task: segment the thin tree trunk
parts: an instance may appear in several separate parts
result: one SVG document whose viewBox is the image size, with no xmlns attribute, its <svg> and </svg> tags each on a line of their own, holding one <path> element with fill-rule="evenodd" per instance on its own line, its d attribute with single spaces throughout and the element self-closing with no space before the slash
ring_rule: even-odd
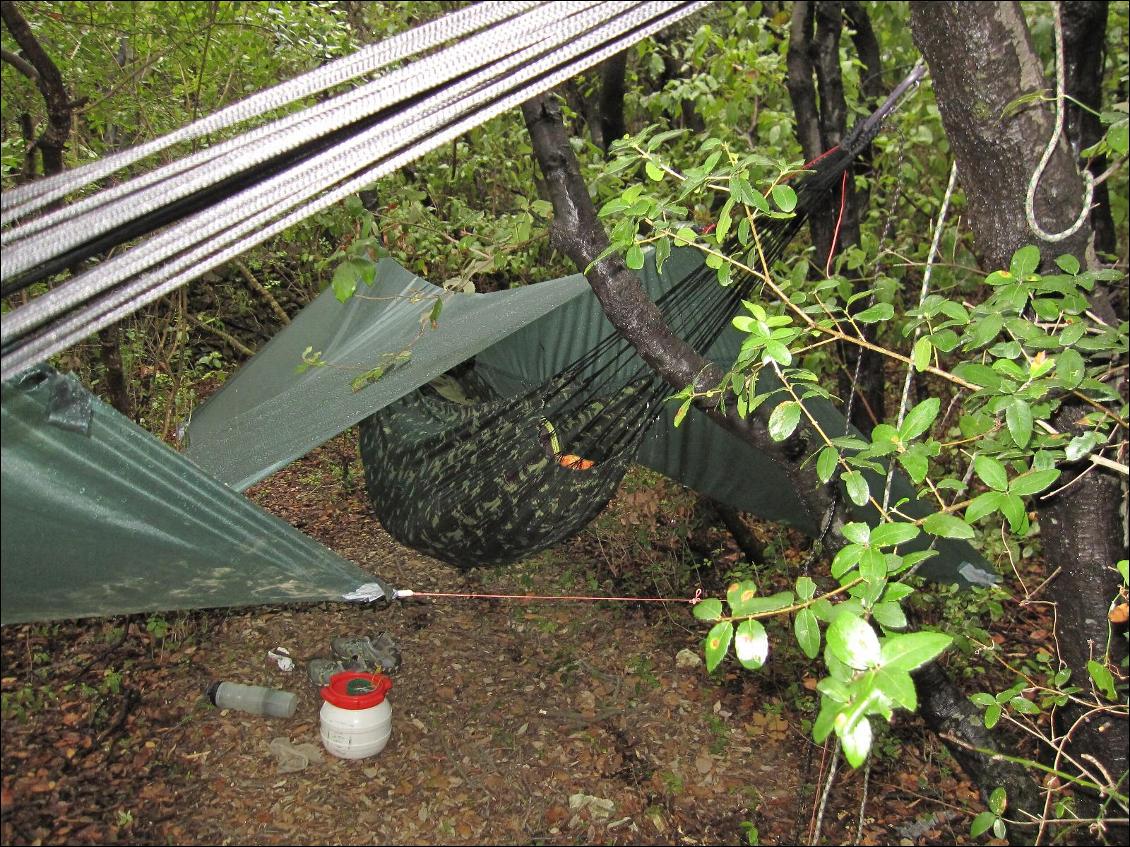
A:
<svg viewBox="0 0 1130 847">
<path fill-rule="evenodd" d="M 868 71 L 865 91 L 869 97 L 882 90 L 878 45 L 865 10 L 857 3 L 799 1 L 794 3 L 787 61 L 787 84 L 797 122 L 797 135 L 806 159 L 811 161 L 838 145 L 847 131 L 847 109 L 840 68 L 840 38 L 844 15 L 849 15 L 856 29 L 855 42 Z M 841 398 L 857 392 L 859 402 L 852 404 L 852 423 L 866 433 L 883 420 L 885 385 L 881 356 L 873 351 L 861 351 L 839 344 L 838 351 L 846 366 L 837 379 Z M 830 266 L 835 255 L 860 242 L 861 205 L 850 170 L 845 176 L 837 205 L 815 211 L 810 217 L 810 227 L 818 266 Z M 867 307 L 867 299 L 861 299 L 852 306 L 857 312 Z M 861 159 L 868 162 L 871 154 L 865 151 Z M 868 340 L 874 340 L 872 331 L 867 333 Z M 857 377 L 855 364 L 861 358 Z"/>
<path fill-rule="evenodd" d="M 23 52 L 26 59 L 35 69 L 37 75 L 36 82 L 46 104 L 48 123 L 36 142 L 41 152 L 44 175 L 49 176 L 63 171 L 63 154 L 70 135 L 72 123 L 72 104 L 67 92 L 59 69 L 43 49 L 26 21 L 11 0 L 3 0 L 0 4 L 0 13 L 9 31 Z"/>
</svg>

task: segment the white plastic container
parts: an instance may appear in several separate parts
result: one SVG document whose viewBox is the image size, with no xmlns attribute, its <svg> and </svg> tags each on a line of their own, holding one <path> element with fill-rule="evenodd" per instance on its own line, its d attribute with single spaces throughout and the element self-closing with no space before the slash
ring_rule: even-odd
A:
<svg viewBox="0 0 1130 847">
<path fill-rule="evenodd" d="M 392 685 L 391 679 L 383 674 L 356 672 L 343 672 L 333 676 L 321 692 L 324 702 L 320 712 L 320 734 L 325 749 L 333 755 L 348 759 L 359 759 L 378 754 L 385 748 L 391 733 L 391 706 L 384 697 Z"/>
</svg>

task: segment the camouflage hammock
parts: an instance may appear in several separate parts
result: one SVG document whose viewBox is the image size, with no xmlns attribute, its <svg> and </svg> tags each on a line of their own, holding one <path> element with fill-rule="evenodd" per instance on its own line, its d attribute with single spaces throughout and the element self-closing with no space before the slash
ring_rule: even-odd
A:
<svg viewBox="0 0 1130 847">
<path fill-rule="evenodd" d="M 425 386 L 373 414 L 361 423 L 360 447 L 369 495 L 382 524 L 398 541 L 462 568 L 512 562 L 560 542 L 582 530 L 609 501 L 639 449 L 643 436 L 663 410 L 663 400 L 673 391 L 622 336 L 613 332 L 559 373 L 523 395 L 477 402 L 456 402 Z M 700 263 L 656 301 L 668 324 L 701 355 L 707 352 L 757 282 L 745 274 L 726 287 L 718 285 L 716 272 Z M 798 186 L 794 217 L 770 219 L 757 229 L 761 250 L 768 264 L 778 258 L 811 211 L 829 203 L 842 175 L 868 140 L 862 129 L 831 155 L 824 157 Z"/>
</svg>

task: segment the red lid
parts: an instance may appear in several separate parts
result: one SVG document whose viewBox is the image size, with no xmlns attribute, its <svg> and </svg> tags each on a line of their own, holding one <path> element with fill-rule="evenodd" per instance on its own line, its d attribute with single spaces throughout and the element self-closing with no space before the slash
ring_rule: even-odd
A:
<svg viewBox="0 0 1130 847">
<path fill-rule="evenodd" d="M 392 688 L 392 680 L 385 674 L 349 671 L 336 674 L 330 678 L 329 684 L 321 688 L 321 695 L 326 702 L 343 709 L 354 710 L 367 709 L 378 705 L 384 700 L 386 693 Z"/>
</svg>

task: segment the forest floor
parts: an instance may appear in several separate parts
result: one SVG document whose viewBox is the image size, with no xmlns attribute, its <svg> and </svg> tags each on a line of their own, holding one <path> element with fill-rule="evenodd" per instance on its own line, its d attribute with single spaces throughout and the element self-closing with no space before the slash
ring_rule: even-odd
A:
<svg viewBox="0 0 1130 847">
<path fill-rule="evenodd" d="M 192 612 L 3 628 L 2 843 L 334 844 L 611 844 L 806 843 L 824 752 L 807 738 L 814 705 L 815 668 L 800 658 L 785 624 L 777 626 L 770 663 L 756 674 L 728 662 L 711 676 L 682 650 L 701 658 L 702 627 L 685 604 L 415 599 L 380 608 L 331 604 Z M 381 530 L 361 485 L 343 485 L 343 461 L 360 480 L 354 443 L 343 435 L 251 490 L 253 499 L 344 556 L 403 589 L 523 594 L 601 593 L 690 597 L 695 581 L 719 595 L 738 556 L 727 535 L 713 529 L 714 563 L 692 573 L 683 540 L 695 500 L 676 485 L 646 472 L 633 472 L 603 516 L 579 537 L 517 566 L 464 573 L 400 547 Z M 903 714 L 878 739 L 870 775 L 840 766 L 821 831 L 825 843 L 853 843 L 865 791 L 861 844 L 968 844 L 969 822 L 981 808 L 977 793 L 915 716 Z M 379 756 L 349 761 L 326 755 L 299 771 L 283 773 L 268 746 L 274 738 L 319 745 L 320 695 L 303 674 L 306 659 L 328 654 L 331 637 L 384 631 L 398 642 L 404 662 L 393 676 L 391 741 Z M 203 693 L 214 679 L 284 688 L 298 693 L 298 711 L 292 719 L 268 718 L 210 706 Z M 757 524 L 785 560 L 800 560 L 799 537 Z M 300 668 L 285 674 L 265 654 L 279 645 L 290 649 Z"/>
</svg>

